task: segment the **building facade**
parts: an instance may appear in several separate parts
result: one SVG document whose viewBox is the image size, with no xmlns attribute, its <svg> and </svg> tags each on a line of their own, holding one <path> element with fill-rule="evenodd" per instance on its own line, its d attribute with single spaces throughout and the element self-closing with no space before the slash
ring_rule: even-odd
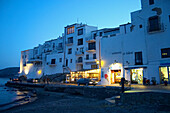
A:
<svg viewBox="0 0 170 113">
<path fill-rule="evenodd" d="M 105 64 L 102 68 L 102 72 L 101 77 L 102 84 L 111 84 L 118 83 L 122 77 L 129 81 L 133 84 L 144 84 L 145 78 L 151 81 L 151 82 L 159 84 L 164 83 L 164 81 L 169 81 L 170 73 L 170 34 L 169 30 L 170 24 L 170 0 L 142 0 L 142 9 L 131 13 L 131 23 L 119 26 L 120 30 L 120 34 L 115 34 L 115 36 L 110 38 L 102 38 L 101 45 L 101 57 Z"/>
<path fill-rule="evenodd" d="M 56 39 L 47 41 L 43 44 L 28 50 L 21 52 L 20 69 L 20 75 L 25 75 L 29 78 L 39 78 L 43 76 L 49 75 L 62 74 L 67 74 L 66 79 L 67 82 L 74 82 L 81 78 L 89 78 L 94 79 L 100 81 L 99 84 L 106 85 L 112 84 L 119 83 L 122 77 L 129 81 L 133 84 L 143 84 L 146 79 L 148 79 L 158 84 L 164 83 L 164 81 L 169 81 L 170 75 L 170 7 L 169 9 L 170 1 L 168 0 L 141 0 L 142 9 L 131 13 L 131 23 L 123 24 L 118 27 L 114 28 L 97 29 L 97 27 L 84 24 L 80 24 L 76 23 L 71 25 L 67 25 L 64 29 L 64 34 Z"/>
</svg>

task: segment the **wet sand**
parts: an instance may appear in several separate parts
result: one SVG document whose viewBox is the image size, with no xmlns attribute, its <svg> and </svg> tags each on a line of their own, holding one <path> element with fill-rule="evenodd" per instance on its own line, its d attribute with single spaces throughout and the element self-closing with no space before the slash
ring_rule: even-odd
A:
<svg viewBox="0 0 170 113">
<path fill-rule="evenodd" d="M 21 106 L 18 106 L 14 108 L 12 108 L 6 111 L 3 112 L 6 113 L 105 113 L 103 112 L 112 113 L 144 113 L 142 112 L 149 113 L 166 113 L 169 111 L 162 111 L 159 109 L 153 106 L 154 107 L 146 106 L 132 106 L 128 105 L 128 106 L 119 105 L 112 104 L 108 102 L 105 100 L 100 100 L 91 98 L 87 98 L 82 96 L 77 95 L 73 95 L 65 93 L 49 92 L 42 90 L 44 89 L 38 88 L 40 89 L 36 89 L 38 98 L 37 100 L 31 103 L 26 104 Z"/>
</svg>

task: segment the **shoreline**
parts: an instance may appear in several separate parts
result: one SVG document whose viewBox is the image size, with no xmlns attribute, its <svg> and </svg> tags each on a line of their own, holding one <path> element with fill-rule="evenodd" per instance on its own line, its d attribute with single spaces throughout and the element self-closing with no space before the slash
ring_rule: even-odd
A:
<svg viewBox="0 0 170 113">
<path fill-rule="evenodd" d="M 141 105 L 117 105 L 109 102 L 104 99 L 100 99 L 90 98 L 78 95 L 68 94 L 70 93 L 52 92 L 46 91 L 42 88 L 35 88 L 35 89 L 37 92 L 37 99 L 34 101 L 33 102 L 18 106 L 11 108 L 5 111 L 2 112 L 5 113 L 29 113 L 48 113 L 46 112 L 55 113 L 79 113 L 88 113 L 86 112 L 95 113 L 97 112 L 100 113 L 106 112 L 111 113 L 119 113 L 117 112 L 126 113 L 134 113 L 138 112 L 139 113 L 143 113 L 144 110 L 145 112 L 146 113 L 166 113 L 168 112 L 159 107 L 150 105 L 151 106 Z"/>
<path fill-rule="evenodd" d="M 0 105 L 0 112 L 5 111 L 7 110 L 15 107 L 18 106 L 25 104 L 30 103 L 36 100 L 37 98 L 36 94 L 32 91 L 28 90 L 20 90 L 19 88 L 16 88 L 16 90 L 12 89 L 12 91 L 19 91 L 23 94 L 17 95 L 18 99 L 17 98 L 14 100 L 13 101 L 1 104 Z M 26 93 L 24 92 L 26 91 Z"/>
</svg>

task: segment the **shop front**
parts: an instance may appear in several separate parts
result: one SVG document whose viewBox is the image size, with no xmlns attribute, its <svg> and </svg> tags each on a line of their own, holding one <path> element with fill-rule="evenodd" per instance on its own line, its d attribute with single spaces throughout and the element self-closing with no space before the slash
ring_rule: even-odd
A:
<svg viewBox="0 0 170 113">
<path fill-rule="evenodd" d="M 122 74 L 122 70 L 121 72 L 122 68 L 122 65 L 119 63 L 115 63 L 111 65 L 110 65 L 109 69 L 110 67 L 110 77 L 109 78 L 110 84 L 120 83 L 121 81 L 122 76 L 123 78 Z"/>
<path fill-rule="evenodd" d="M 138 68 L 134 69 L 130 69 L 130 73 L 131 81 L 132 84 L 143 84 L 143 76 L 144 78 L 143 73 L 143 68 Z"/>
<path fill-rule="evenodd" d="M 94 80 L 99 81 L 99 74 L 100 70 L 98 69 L 95 69 L 91 70 L 85 70 L 72 72 L 66 76 L 66 79 L 68 80 L 65 80 L 71 83 L 75 83 L 81 78 L 88 78 Z"/>
<path fill-rule="evenodd" d="M 170 82 L 170 66 L 161 66 L 163 67 L 159 67 L 159 71 L 160 81 L 162 85 L 166 80 L 169 84 Z"/>
</svg>

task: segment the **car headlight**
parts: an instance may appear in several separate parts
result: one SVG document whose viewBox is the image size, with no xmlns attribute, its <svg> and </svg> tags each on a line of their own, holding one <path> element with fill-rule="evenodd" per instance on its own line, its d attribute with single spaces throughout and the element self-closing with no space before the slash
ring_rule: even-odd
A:
<svg viewBox="0 0 170 113">
<path fill-rule="evenodd" d="M 89 84 L 93 84 L 93 82 L 89 82 Z"/>
<path fill-rule="evenodd" d="M 95 81 L 95 83 L 98 83 L 98 81 Z"/>
</svg>

